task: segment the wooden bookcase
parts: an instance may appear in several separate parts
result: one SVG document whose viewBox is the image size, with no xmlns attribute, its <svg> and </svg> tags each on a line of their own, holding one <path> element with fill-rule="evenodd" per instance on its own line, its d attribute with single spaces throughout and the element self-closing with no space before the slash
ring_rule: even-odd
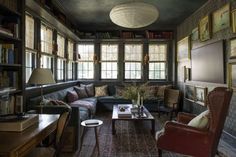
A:
<svg viewBox="0 0 236 157">
<path fill-rule="evenodd" d="M 24 33 L 24 14 L 25 0 L 18 1 L 20 0 L 10 0 L 6 1 L 4 0 L 0 0 L 0 98 L 2 98 L 4 93 L 3 89 L 8 89 L 9 97 L 8 101 L 4 101 L 4 102 L 0 99 L 1 106 L 5 106 L 6 108 L 0 110 L 0 114 L 3 114 L 19 112 L 18 105 L 22 105 L 23 99 L 22 95 L 24 90 L 24 69 L 23 71 L 24 63 L 24 38 L 25 40 Z M 19 103 L 19 95 L 21 99 Z M 4 103 L 4 105 L 1 104 Z"/>
</svg>

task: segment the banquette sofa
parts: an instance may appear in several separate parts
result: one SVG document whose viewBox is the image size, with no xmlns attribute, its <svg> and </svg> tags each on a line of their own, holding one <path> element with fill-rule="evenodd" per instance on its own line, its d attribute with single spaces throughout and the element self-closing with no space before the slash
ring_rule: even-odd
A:
<svg viewBox="0 0 236 157">
<path fill-rule="evenodd" d="M 41 107 L 39 105 L 41 101 L 41 96 L 30 98 L 27 106 L 27 110 L 36 110 L 48 114 L 58 114 L 62 113 L 65 108 L 64 105 L 56 105 L 50 102 L 50 100 L 55 100 L 59 101 L 64 102 L 70 105 L 72 109 L 72 115 L 65 133 L 68 137 L 65 142 L 64 151 L 77 151 L 80 147 L 80 140 L 82 135 L 83 129 L 80 125 L 81 121 L 94 117 L 97 112 L 112 111 L 113 105 L 118 104 L 127 104 L 131 103 L 131 100 L 124 99 L 120 95 L 118 87 L 113 85 L 105 85 L 96 87 L 92 84 L 83 85 L 85 84 L 79 84 L 81 85 L 71 87 L 57 91 L 44 95 L 44 103 Z M 156 86 L 150 86 L 154 91 L 154 97 L 150 97 L 150 99 L 144 100 L 144 106 L 150 111 L 157 111 L 158 97 L 164 96 L 164 92 L 165 88 L 171 87 L 171 85 L 164 85 L 160 86 L 154 85 Z"/>
</svg>

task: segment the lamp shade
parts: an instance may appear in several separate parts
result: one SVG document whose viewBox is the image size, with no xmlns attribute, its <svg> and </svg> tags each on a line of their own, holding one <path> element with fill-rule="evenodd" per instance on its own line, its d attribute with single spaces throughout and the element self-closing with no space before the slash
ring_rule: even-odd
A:
<svg viewBox="0 0 236 157">
<path fill-rule="evenodd" d="M 38 68 L 34 69 L 29 79 L 28 84 L 35 84 L 40 85 L 51 84 L 56 83 L 54 79 L 52 74 L 51 69 L 41 68 Z"/>
<path fill-rule="evenodd" d="M 147 26 L 151 24 L 156 21 L 159 16 L 159 12 L 156 7 L 150 4 L 139 2 L 129 2 L 131 3 L 126 3 L 115 6 L 110 12 L 110 18 L 112 22 L 122 27 L 129 28 L 139 28 Z"/>
</svg>

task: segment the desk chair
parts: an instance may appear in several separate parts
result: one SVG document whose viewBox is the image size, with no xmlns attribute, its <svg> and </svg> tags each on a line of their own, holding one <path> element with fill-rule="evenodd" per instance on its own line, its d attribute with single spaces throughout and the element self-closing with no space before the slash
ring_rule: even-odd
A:
<svg viewBox="0 0 236 157">
<path fill-rule="evenodd" d="M 63 137 L 65 129 L 69 121 L 71 113 L 71 109 L 68 105 L 68 107 L 60 116 L 57 125 L 56 136 L 52 144 L 51 145 L 50 143 L 48 147 L 37 147 L 30 152 L 27 157 L 59 157 L 60 153 L 61 148 L 62 150 L 63 142 Z"/>
</svg>

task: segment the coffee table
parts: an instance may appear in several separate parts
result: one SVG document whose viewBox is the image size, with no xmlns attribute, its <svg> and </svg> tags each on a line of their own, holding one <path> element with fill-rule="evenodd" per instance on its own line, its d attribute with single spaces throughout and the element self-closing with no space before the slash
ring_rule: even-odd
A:
<svg viewBox="0 0 236 157">
<path fill-rule="evenodd" d="M 112 120 L 112 133 L 113 135 L 116 134 L 115 123 L 117 121 L 150 121 L 151 123 L 151 132 L 154 136 L 155 134 L 155 119 L 148 110 L 144 107 L 144 113 L 148 116 L 144 117 L 140 117 L 140 118 L 133 114 L 132 115 L 131 117 L 123 117 L 125 118 L 118 117 L 118 105 L 114 105 L 113 107 Z M 132 104 L 123 104 L 126 105 L 132 106 Z"/>
</svg>

